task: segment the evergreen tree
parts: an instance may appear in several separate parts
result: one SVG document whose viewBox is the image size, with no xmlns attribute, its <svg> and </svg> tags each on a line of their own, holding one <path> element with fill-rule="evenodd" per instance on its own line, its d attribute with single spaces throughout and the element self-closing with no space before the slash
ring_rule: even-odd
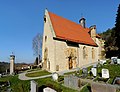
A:
<svg viewBox="0 0 120 92">
<path fill-rule="evenodd" d="M 118 7 L 117 13 L 116 16 L 117 14 L 116 19 L 115 23 L 116 21 L 115 28 L 115 33 L 116 41 L 116 45 L 118 48 L 118 57 L 120 57 L 120 39 L 119 41 L 120 37 L 120 3 Z"/>
</svg>

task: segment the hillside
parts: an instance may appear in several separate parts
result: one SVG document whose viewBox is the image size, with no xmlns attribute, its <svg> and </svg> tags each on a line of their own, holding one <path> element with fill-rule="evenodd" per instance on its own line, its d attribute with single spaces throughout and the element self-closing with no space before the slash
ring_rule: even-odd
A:
<svg viewBox="0 0 120 92">
<path fill-rule="evenodd" d="M 105 39 L 105 46 L 106 58 L 109 58 L 113 56 L 118 56 L 118 48 L 116 46 L 116 41 L 115 32 L 115 28 L 111 28 L 113 29 L 109 29 L 104 32 L 99 34 L 102 38 L 104 41 Z"/>
<path fill-rule="evenodd" d="M 9 69 L 9 63 L 7 62 L 0 62 L 0 73 L 7 71 L 5 70 L 8 69 Z"/>
</svg>

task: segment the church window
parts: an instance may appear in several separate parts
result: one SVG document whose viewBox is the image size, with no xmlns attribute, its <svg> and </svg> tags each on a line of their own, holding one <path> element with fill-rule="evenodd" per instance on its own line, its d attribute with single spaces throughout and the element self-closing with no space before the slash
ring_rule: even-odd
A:
<svg viewBox="0 0 120 92">
<path fill-rule="evenodd" d="M 47 39 L 47 36 L 45 36 L 45 43 Z"/>
<path fill-rule="evenodd" d="M 87 57 L 87 49 L 84 45 L 83 50 L 83 59 L 86 59 Z"/>
<path fill-rule="evenodd" d="M 95 51 L 93 47 L 92 49 L 92 59 L 96 58 L 95 57 Z"/>
<path fill-rule="evenodd" d="M 44 15 L 44 21 L 46 24 L 46 15 Z"/>
</svg>

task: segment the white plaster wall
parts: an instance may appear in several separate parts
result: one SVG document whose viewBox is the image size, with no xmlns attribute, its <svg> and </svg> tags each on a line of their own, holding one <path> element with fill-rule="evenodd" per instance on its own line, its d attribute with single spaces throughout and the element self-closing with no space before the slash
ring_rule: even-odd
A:
<svg viewBox="0 0 120 92">
<path fill-rule="evenodd" d="M 97 52 L 98 47 L 89 46 L 85 45 L 81 45 L 79 43 L 79 67 L 81 67 L 94 63 L 98 61 L 98 55 L 97 57 L 98 54 L 98 50 Z M 87 59 L 83 59 L 83 47 L 85 46 L 87 49 L 88 54 Z M 95 57 L 96 58 L 92 59 L 92 48 L 94 48 L 95 52 Z"/>
<path fill-rule="evenodd" d="M 67 59 L 65 53 L 65 49 L 66 51 L 67 46 L 66 42 L 62 41 L 60 41 L 56 40 L 55 43 L 55 66 L 58 65 L 59 65 L 59 71 L 64 70 L 68 69 L 67 68 L 67 63 L 68 65 Z"/>
<path fill-rule="evenodd" d="M 55 56 L 54 51 L 54 47 L 55 49 L 54 44 L 53 35 L 54 37 L 52 26 L 50 19 L 50 18 L 47 11 L 45 11 L 46 19 L 46 23 L 44 23 L 44 27 L 43 40 L 42 53 L 42 62 L 44 62 L 44 52 L 46 47 L 48 50 L 48 60 L 50 63 L 50 71 L 54 71 L 55 69 L 55 65 L 54 67 L 55 63 L 54 60 L 55 62 L 54 54 Z M 47 39 L 45 43 L 45 40 L 45 36 L 47 36 Z"/>
</svg>

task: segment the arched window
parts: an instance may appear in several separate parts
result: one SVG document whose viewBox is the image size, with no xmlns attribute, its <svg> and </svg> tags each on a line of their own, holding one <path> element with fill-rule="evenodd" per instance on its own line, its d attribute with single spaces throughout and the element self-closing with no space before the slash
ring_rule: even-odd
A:
<svg viewBox="0 0 120 92">
<path fill-rule="evenodd" d="M 47 60 L 48 54 L 48 50 L 49 49 L 45 48 L 44 55 L 44 59 Z"/>
<path fill-rule="evenodd" d="M 83 48 L 83 59 L 86 59 L 87 57 L 87 50 L 85 46 Z"/>
<path fill-rule="evenodd" d="M 92 49 L 92 59 L 96 58 L 95 57 L 95 51 L 93 47 Z"/>
</svg>

